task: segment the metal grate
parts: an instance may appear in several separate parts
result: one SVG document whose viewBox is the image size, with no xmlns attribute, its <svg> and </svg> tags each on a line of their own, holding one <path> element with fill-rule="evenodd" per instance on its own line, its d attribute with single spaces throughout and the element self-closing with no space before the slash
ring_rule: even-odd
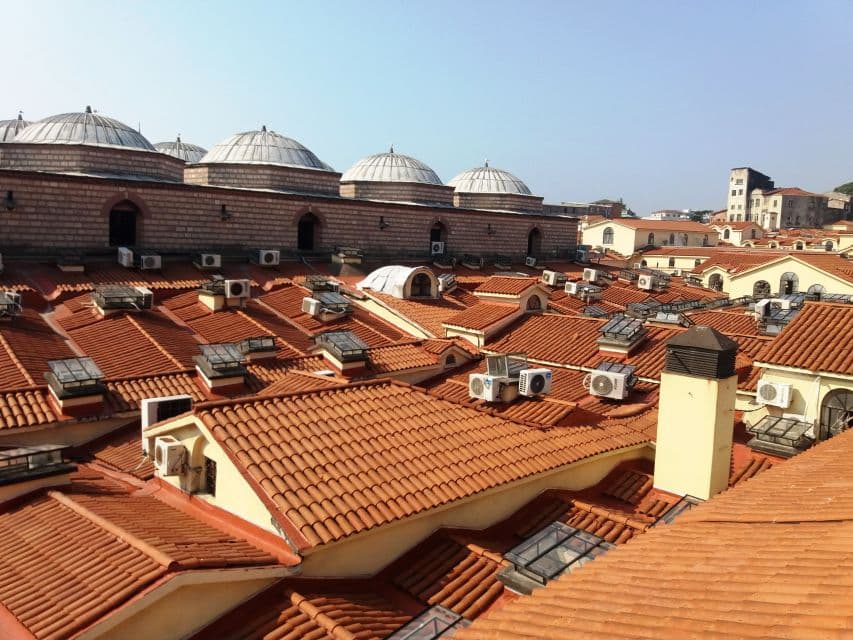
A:
<svg viewBox="0 0 853 640">
<path fill-rule="evenodd" d="M 624 342 L 630 341 L 644 332 L 643 322 L 639 319 L 620 314 L 613 317 L 600 328 L 600 333 L 605 337 Z"/>
<path fill-rule="evenodd" d="M 370 347 L 351 331 L 333 331 L 318 335 L 315 339 L 317 344 L 321 344 L 327 348 L 343 362 L 360 360 L 364 359 L 366 351 Z"/>
<path fill-rule="evenodd" d="M 77 393 L 88 392 L 94 387 L 98 387 L 104 375 L 91 358 L 70 358 L 72 359 L 54 360 L 48 361 L 49 372 L 45 375 L 49 382 L 59 391 L 67 393 Z"/>
<path fill-rule="evenodd" d="M 808 433 L 812 428 L 811 424 L 787 417 L 781 417 L 768 415 L 754 425 L 748 428 L 750 432 L 754 433 L 759 440 L 796 448 L 803 448 L 809 444 L 810 440 Z"/>
<path fill-rule="evenodd" d="M 400 628 L 388 637 L 387 640 L 434 640 L 450 635 L 457 629 L 470 626 L 471 622 L 455 612 L 440 605 L 434 605 Z"/>
<path fill-rule="evenodd" d="M 101 309 L 134 309 L 138 310 L 150 308 L 153 296 L 152 292 L 144 288 L 125 285 L 104 285 L 98 287 L 92 292 L 91 297 Z"/>
<path fill-rule="evenodd" d="M 215 371 L 232 369 L 240 366 L 243 358 L 243 354 L 237 344 L 231 343 L 222 343 L 220 344 L 214 344 L 200 345 L 203 357 Z"/>
</svg>

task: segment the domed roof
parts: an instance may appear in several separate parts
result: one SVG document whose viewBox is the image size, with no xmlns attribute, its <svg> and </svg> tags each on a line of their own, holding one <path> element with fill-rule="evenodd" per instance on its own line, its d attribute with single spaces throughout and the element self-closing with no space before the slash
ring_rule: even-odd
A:
<svg viewBox="0 0 853 640">
<path fill-rule="evenodd" d="M 473 168 L 459 174 L 450 181 L 448 185 L 454 187 L 457 192 L 468 193 L 485 193 L 502 194 L 533 195 L 527 185 L 517 177 L 509 172 L 489 166 L 486 160 L 484 166 Z"/>
<path fill-rule="evenodd" d="M 0 120 L 0 143 L 5 142 L 10 142 L 26 127 L 33 123 L 23 119 L 21 112 L 16 119 L 6 120 Z"/>
<path fill-rule="evenodd" d="M 389 152 L 372 155 L 362 159 L 357 162 L 343 174 L 341 181 L 404 182 L 443 185 L 439 177 L 429 166 L 414 158 L 401 154 L 395 153 L 392 146 Z"/>
<path fill-rule="evenodd" d="M 216 145 L 198 162 L 211 163 L 266 164 L 333 171 L 332 167 L 323 162 L 311 151 L 297 141 L 268 130 L 264 125 L 260 130 L 250 131 L 236 134 Z"/>
<path fill-rule="evenodd" d="M 44 144 L 75 144 L 124 148 L 153 151 L 154 147 L 141 133 L 114 119 L 93 112 L 88 105 L 84 112 L 59 114 L 38 121 L 25 128 L 16 138 L 14 142 Z"/>
<path fill-rule="evenodd" d="M 207 150 L 197 145 L 182 142 L 179 134 L 174 142 L 162 142 L 154 144 L 154 148 L 160 152 L 177 158 L 189 163 L 197 163 L 207 152 Z"/>
</svg>

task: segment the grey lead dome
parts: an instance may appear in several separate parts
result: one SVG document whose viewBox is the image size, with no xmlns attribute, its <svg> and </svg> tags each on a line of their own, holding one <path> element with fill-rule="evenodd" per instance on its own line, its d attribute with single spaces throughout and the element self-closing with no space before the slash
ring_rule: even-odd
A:
<svg viewBox="0 0 853 640">
<path fill-rule="evenodd" d="M 180 134 L 175 141 L 155 143 L 154 148 L 160 152 L 177 158 L 189 163 L 198 163 L 207 152 L 207 150 L 198 145 L 182 142 Z"/>
<path fill-rule="evenodd" d="M 84 112 L 61 114 L 42 119 L 24 128 L 15 138 L 15 143 L 86 145 L 94 146 L 117 147 L 141 150 L 154 151 L 154 147 L 141 133 L 114 119 L 95 113 L 87 106 Z"/>
<path fill-rule="evenodd" d="M 0 120 L 0 143 L 7 142 L 11 142 L 23 129 L 32 124 L 30 121 L 24 120 L 20 112 L 16 119 L 4 120 Z"/>
<path fill-rule="evenodd" d="M 216 145 L 202 157 L 199 162 L 204 163 L 264 164 L 333 171 L 332 167 L 322 161 L 311 151 L 297 141 L 269 130 L 265 126 L 258 130 L 245 132 L 236 134 Z"/>
<path fill-rule="evenodd" d="M 439 185 L 444 185 L 439 177 L 429 166 L 418 160 L 406 155 L 395 153 L 392 147 L 389 152 L 372 155 L 360 160 L 344 173 L 341 182 L 354 181 L 385 182 L 406 182 Z"/>
<path fill-rule="evenodd" d="M 484 193 L 505 194 L 532 195 L 531 191 L 525 183 L 510 172 L 492 167 L 486 163 L 484 166 L 473 168 L 459 174 L 448 183 L 459 193 Z"/>
</svg>

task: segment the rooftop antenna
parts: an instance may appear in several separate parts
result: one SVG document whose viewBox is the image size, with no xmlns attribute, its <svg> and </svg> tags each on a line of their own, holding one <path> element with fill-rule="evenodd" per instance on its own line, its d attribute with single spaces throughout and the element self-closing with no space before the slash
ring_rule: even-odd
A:
<svg viewBox="0 0 853 640">
<path fill-rule="evenodd" d="M 181 135 L 182 134 L 178 133 L 176 141 L 177 143 L 181 143 Z"/>
<path fill-rule="evenodd" d="M 484 162 L 484 166 L 487 167 L 489 167 L 489 161 L 487 157 Z"/>
<path fill-rule="evenodd" d="M 394 149 L 393 142 L 390 146 L 389 153 L 393 154 L 394 153 Z"/>
<path fill-rule="evenodd" d="M 90 114 L 94 113 L 93 112 L 92 107 L 89 105 L 87 105 L 85 109 L 85 113 Z"/>
<path fill-rule="evenodd" d="M 17 119 L 20 121 L 24 120 L 23 119 L 22 114 L 23 113 L 22 110 L 19 110 L 18 117 Z"/>
<path fill-rule="evenodd" d="M 262 125 L 261 130 L 263 132 L 267 132 L 267 128 L 266 125 Z"/>
</svg>

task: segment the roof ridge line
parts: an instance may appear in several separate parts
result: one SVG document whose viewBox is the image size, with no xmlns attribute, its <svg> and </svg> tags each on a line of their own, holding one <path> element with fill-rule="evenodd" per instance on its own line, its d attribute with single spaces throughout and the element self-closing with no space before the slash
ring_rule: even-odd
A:
<svg viewBox="0 0 853 640">
<path fill-rule="evenodd" d="M 125 316 L 128 321 L 150 342 L 174 364 L 175 364 L 177 368 L 181 370 L 185 369 L 184 365 L 181 363 L 158 342 L 147 330 L 142 327 L 138 321 L 132 318 L 130 314 L 126 314 Z"/>
<path fill-rule="evenodd" d="M 76 502 L 67 495 L 58 491 L 51 490 L 46 493 L 51 498 L 94 524 L 147 556 L 165 568 L 170 571 L 180 567 L 180 563 L 172 557 L 140 538 L 103 517 L 96 514 L 84 506 Z"/>
<path fill-rule="evenodd" d="M 37 386 L 36 382 L 25 368 L 17 356 L 9 343 L 3 334 L 0 332 L 0 346 L 2 346 L 8 355 L 10 359 L 30 384 L 30 386 Z"/>
</svg>

